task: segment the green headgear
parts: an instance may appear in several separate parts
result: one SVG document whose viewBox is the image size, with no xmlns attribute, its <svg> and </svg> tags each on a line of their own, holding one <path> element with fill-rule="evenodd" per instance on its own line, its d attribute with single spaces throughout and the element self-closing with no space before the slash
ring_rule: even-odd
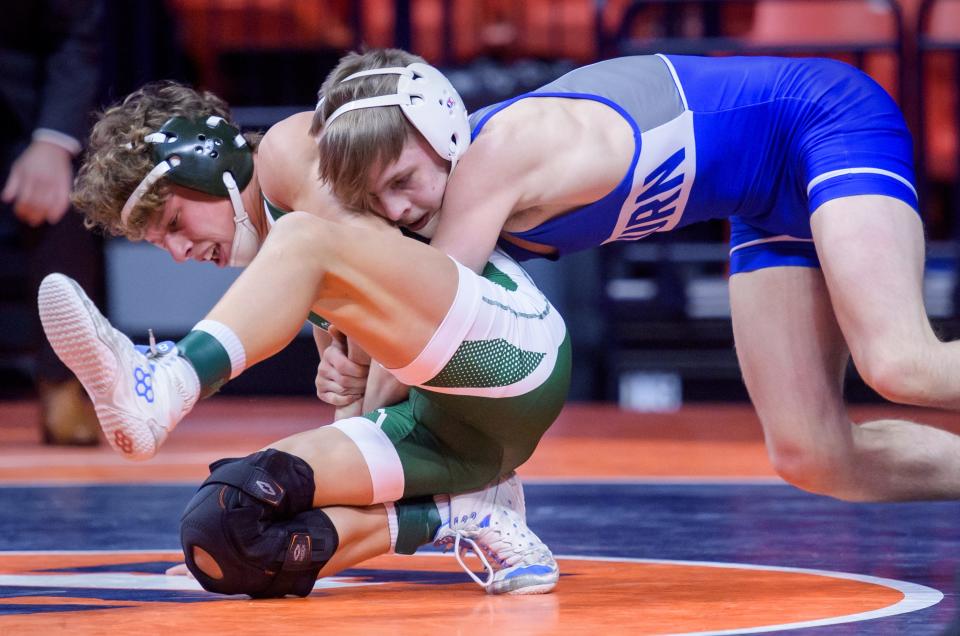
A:
<svg viewBox="0 0 960 636">
<path fill-rule="evenodd" d="M 230 265 L 240 266 L 249 262 L 259 247 L 259 238 L 244 208 L 240 193 L 251 181 L 254 167 L 253 152 L 238 129 L 218 116 L 194 119 L 176 116 L 166 121 L 159 130 L 145 136 L 144 141 L 151 144 L 154 167 L 132 192 L 121 211 L 121 222 L 125 225 L 137 203 L 159 179 L 165 177 L 180 186 L 215 196 L 230 199 L 235 212 L 234 220 L 237 227 L 230 257 Z"/>
<path fill-rule="evenodd" d="M 227 197 L 229 193 L 222 179 L 223 172 L 230 172 L 241 191 L 249 182 L 253 173 L 253 159 L 251 149 L 238 129 L 219 117 L 214 116 L 193 120 L 177 116 L 166 121 L 157 132 L 147 136 L 146 141 L 153 143 L 152 158 L 157 165 L 173 156 L 179 157 L 179 163 L 170 169 L 165 176 L 178 185 L 216 196 Z"/>
</svg>

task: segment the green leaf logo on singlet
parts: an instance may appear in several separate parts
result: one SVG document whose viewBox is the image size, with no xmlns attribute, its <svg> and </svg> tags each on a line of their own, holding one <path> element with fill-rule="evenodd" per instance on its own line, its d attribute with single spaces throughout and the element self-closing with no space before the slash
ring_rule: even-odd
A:
<svg viewBox="0 0 960 636">
<path fill-rule="evenodd" d="M 518 287 L 517 283 L 513 280 L 505 273 L 500 270 L 489 261 L 485 266 L 481 276 L 486 279 L 502 287 L 508 291 L 516 291 Z"/>
<path fill-rule="evenodd" d="M 525 351 L 501 339 L 478 341 L 466 341 L 461 344 L 456 352 L 441 372 L 423 386 L 450 388 L 483 388 L 507 386 L 526 378 L 540 364 L 546 353 Z"/>
</svg>

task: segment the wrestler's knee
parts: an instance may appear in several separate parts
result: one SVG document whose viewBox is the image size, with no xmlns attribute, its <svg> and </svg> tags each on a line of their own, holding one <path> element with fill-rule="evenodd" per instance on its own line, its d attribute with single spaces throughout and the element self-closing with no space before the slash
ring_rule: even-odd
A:
<svg viewBox="0 0 960 636">
<path fill-rule="evenodd" d="M 924 403 L 928 377 L 926 360 L 932 358 L 925 343 L 907 343 L 899 340 L 895 342 L 883 343 L 875 343 L 854 354 L 854 363 L 862 379 L 881 396 L 890 401 L 909 404 Z"/>
<path fill-rule="evenodd" d="M 313 502 L 316 507 L 331 505 L 368 505 L 372 503 L 373 490 L 369 468 L 358 444 L 344 430 L 358 428 L 352 425 L 355 420 L 351 419 L 341 420 L 334 426 L 325 426 L 288 437 L 271 444 L 271 448 L 281 450 L 306 460 L 314 468 L 315 493 Z M 380 430 L 365 418 L 356 418 L 362 431 Z M 386 450 L 382 445 L 377 452 L 379 458 Z M 399 465 L 399 458 L 390 465 Z M 343 475 L 350 475 L 350 479 L 344 479 Z M 402 496 L 401 491 L 395 498 Z"/>
<path fill-rule="evenodd" d="M 781 478 L 795 487 L 810 492 L 842 499 L 855 499 L 854 476 L 855 464 L 854 457 L 843 448 L 828 448 L 824 445 L 800 442 L 795 439 L 781 440 L 768 438 L 767 447 L 769 457 L 774 469 Z"/>
<path fill-rule="evenodd" d="M 309 594 L 318 572 L 331 557 L 339 544 L 335 528 L 323 511 L 312 509 L 312 472 L 308 475 L 309 466 L 296 458 L 280 451 L 268 450 L 240 459 L 222 460 L 211 466 L 211 474 L 188 505 L 181 519 L 181 539 L 187 566 L 206 590 L 226 594 L 245 594 L 259 598 Z"/>
<path fill-rule="evenodd" d="M 304 512 L 286 521 L 264 522 L 236 505 L 237 490 L 224 485 L 228 512 L 219 509 L 219 503 L 207 501 L 185 516 L 181 528 L 181 540 L 187 567 L 206 590 L 223 594 L 245 594 L 255 598 L 276 598 L 290 595 L 305 597 L 311 592 L 319 572 L 335 553 L 339 540 L 335 526 L 322 510 L 316 509 Z M 221 498 L 220 492 L 214 492 L 212 497 Z"/>
</svg>

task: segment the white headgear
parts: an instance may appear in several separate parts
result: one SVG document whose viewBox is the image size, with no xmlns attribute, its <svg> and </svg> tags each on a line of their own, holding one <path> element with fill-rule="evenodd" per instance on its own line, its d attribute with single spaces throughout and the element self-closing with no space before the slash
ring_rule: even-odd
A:
<svg viewBox="0 0 960 636">
<path fill-rule="evenodd" d="M 342 83 L 366 76 L 392 74 L 399 75 L 396 93 L 364 98 L 342 104 L 324 122 L 325 129 L 339 116 L 350 111 L 365 108 L 389 106 L 399 106 L 408 120 L 437 153 L 441 158 L 451 161 L 451 171 L 470 144 L 470 126 L 466 110 L 458 93 L 446 77 L 438 69 L 423 63 L 413 63 L 405 67 L 389 67 L 360 71 L 344 78 Z"/>
</svg>

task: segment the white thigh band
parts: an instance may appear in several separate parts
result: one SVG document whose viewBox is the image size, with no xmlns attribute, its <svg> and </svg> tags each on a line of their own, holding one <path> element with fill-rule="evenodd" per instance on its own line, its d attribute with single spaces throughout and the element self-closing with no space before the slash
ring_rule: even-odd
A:
<svg viewBox="0 0 960 636">
<path fill-rule="evenodd" d="M 389 369 L 390 373 L 403 383 L 412 386 L 418 386 L 432 379 L 441 371 L 457 350 L 472 326 L 479 310 L 482 296 L 479 286 L 481 278 L 473 272 L 454 260 L 458 270 L 458 287 L 456 296 L 444 319 L 424 349 L 410 364 L 398 369 Z"/>
<path fill-rule="evenodd" d="M 363 417 L 355 417 L 335 422 L 331 425 L 346 434 L 358 447 L 367 465 L 373 488 L 373 497 L 372 504 L 397 501 L 402 498 L 405 484 L 403 467 L 398 454 L 392 442 L 379 426 L 379 422 L 375 423 Z M 381 421 L 386 414 L 381 410 Z"/>
</svg>

